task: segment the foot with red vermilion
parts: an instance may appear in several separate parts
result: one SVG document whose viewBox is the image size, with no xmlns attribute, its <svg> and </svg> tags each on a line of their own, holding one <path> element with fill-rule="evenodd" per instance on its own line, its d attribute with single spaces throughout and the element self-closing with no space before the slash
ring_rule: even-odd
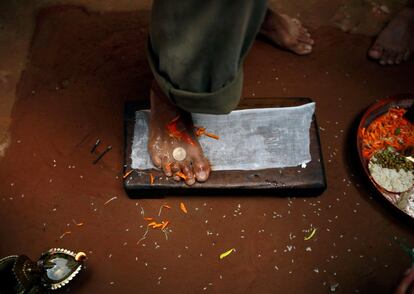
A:
<svg viewBox="0 0 414 294">
<path fill-rule="evenodd" d="M 205 157 L 201 147 L 196 137 L 191 115 L 192 114 L 178 108 L 171 103 L 155 82 L 152 87 L 150 96 L 151 100 L 151 113 L 150 120 L 148 150 L 154 165 L 162 170 L 166 176 L 173 176 L 176 181 L 184 180 L 187 185 L 193 185 L 196 181 L 200 182 L 204 182 L 208 179 L 211 169 L 209 161 Z"/>
</svg>

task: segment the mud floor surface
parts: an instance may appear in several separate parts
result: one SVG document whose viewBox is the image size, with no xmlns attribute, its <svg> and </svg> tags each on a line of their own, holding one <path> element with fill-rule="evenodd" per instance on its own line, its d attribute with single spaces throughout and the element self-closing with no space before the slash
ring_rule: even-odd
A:
<svg viewBox="0 0 414 294">
<path fill-rule="evenodd" d="M 366 52 L 372 40 L 366 37 L 346 34 L 332 28 L 321 28 L 313 33 L 317 44 L 312 56 L 300 57 L 276 49 L 261 41 L 256 42 L 245 63 L 245 81 L 244 96 L 306 96 L 315 100 L 329 188 L 321 197 L 311 198 L 227 197 L 223 195 L 207 198 L 195 197 L 148 200 L 130 200 L 122 189 L 123 139 L 123 107 L 125 101 L 147 99 L 152 77 L 145 56 L 148 12 L 90 13 L 75 7 L 49 8 L 40 14 L 26 67 L 18 86 L 18 97 L 13 110 L 11 128 L 11 144 L 0 164 L 0 256 L 22 253 L 35 258 L 50 247 L 63 247 L 73 250 L 84 250 L 88 255 L 87 268 L 69 287 L 70 293 L 194 293 L 203 292 L 226 293 L 326 293 L 334 290 L 338 293 L 389 293 L 410 263 L 409 258 L 393 240 L 398 239 L 414 246 L 413 224 L 380 199 L 363 177 L 354 150 L 354 127 L 361 112 L 376 99 L 396 93 L 414 92 L 412 80 L 413 63 L 395 67 L 382 67 L 366 59 Z M 140 216 L 143 209 L 145 216 L 170 221 L 168 241 L 161 231 L 151 230 L 147 239 L 136 245 L 144 233 L 147 222 Z M 95 157 L 89 151 L 97 138 L 101 139 L 100 151 L 110 144 L 114 148 L 96 165 L 91 164 Z M 235 247 L 235 252 L 220 261 L 219 254 Z M 159 207 L 165 203 L 171 206 L 158 217 Z M 189 214 L 183 214 L 179 207 L 180 202 L 184 202 Z M 316 227 L 316 235 L 308 241 L 303 240 Z"/>
</svg>

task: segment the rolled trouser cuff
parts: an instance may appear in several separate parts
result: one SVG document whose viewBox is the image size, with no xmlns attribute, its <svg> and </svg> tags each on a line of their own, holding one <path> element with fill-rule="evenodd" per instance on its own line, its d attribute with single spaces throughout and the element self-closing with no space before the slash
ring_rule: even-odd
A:
<svg viewBox="0 0 414 294">
<path fill-rule="evenodd" d="M 156 60 L 149 43 L 147 52 L 149 63 L 153 74 L 159 86 L 163 92 L 171 101 L 174 104 L 178 107 L 186 111 L 193 113 L 226 114 L 235 109 L 239 103 L 242 91 L 243 81 L 243 69 L 241 65 L 235 78 L 231 81 L 221 88 L 213 92 L 196 92 L 188 91 L 176 88 L 171 82 L 160 73 L 158 72 L 156 64 L 157 64 Z"/>
</svg>

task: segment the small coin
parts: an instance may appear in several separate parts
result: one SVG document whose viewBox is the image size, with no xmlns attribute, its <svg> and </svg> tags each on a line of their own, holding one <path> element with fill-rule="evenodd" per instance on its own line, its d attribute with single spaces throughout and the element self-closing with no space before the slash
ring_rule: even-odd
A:
<svg viewBox="0 0 414 294">
<path fill-rule="evenodd" d="M 183 147 L 178 147 L 174 149 L 172 154 L 174 159 L 178 161 L 183 161 L 186 157 L 186 152 Z"/>
</svg>

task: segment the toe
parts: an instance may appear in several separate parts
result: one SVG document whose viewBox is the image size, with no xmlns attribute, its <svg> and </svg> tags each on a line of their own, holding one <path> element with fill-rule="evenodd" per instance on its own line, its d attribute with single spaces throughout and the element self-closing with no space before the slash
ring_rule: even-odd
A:
<svg viewBox="0 0 414 294">
<path fill-rule="evenodd" d="M 382 65 L 387 65 L 388 63 L 389 52 L 383 52 L 379 62 Z"/>
<path fill-rule="evenodd" d="M 150 156 L 153 163 L 157 168 L 161 168 L 162 162 L 162 160 L 160 156 L 157 152 L 150 152 Z"/>
<path fill-rule="evenodd" d="M 299 30 L 299 33 L 304 35 L 308 35 L 308 33 L 310 37 L 310 35 L 308 29 L 307 29 L 303 27 L 302 26 Z"/>
<path fill-rule="evenodd" d="M 193 163 L 193 167 L 195 174 L 195 176 L 198 182 L 204 182 L 208 179 L 210 172 L 210 166 L 209 162 L 205 159 L 199 159 Z"/>
<path fill-rule="evenodd" d="M 192 170 L 190 162 L 186 162 L 180 164 L 181 169 L 183 173 L 186 177 L 186 184 L 188 185 L 192 185 L 195 183 L 195 179 L 194 174 Z"/>
<path fill-rule="evenodd" d="M 380 59 L 382 56 L 384 52 L 384 49 L 378 44 L 374 44 L 370 49 L 368 53 L 371 58 L 376 59 Z"/>
<path fill-rule="evenodd" d="M 169 160 L 167 156 L 164 156 L 164 157 L 162 161 L 162 167 L 163 171 L 166 176 L 172 176 L 171 164 L 172 164 Z"/>
<path fill-rule="evenodd" d="M 174 180 L 179 181 L 182 179 L 179 176 L 175 175 L 176 173 L 181 172 L 181 170 L 180 166 L 177 162 L 173 162 L 171 165 L 171 169 L 172 173 L 174 176 Z"/>
<path fill-rule="evenodd" d="M 308 44 L 304 43 L 299 43 L 299 44 L 293 47 L 292 50 L 299 55 L 303 55 L 310 54 L 312 50 L 312 46 Z"/>
<path fill-rule="evenodd" d="M 398 53 L 394 52 L 390 52 L 388 55 L 387 59 L 387 63 L 388 65 L 392 65 L 396 63 L 396 58 L 397 60 Z"/>
<path fill-rule="evenodd" d="M 403 57 L 403 61 L 407 61 L 409 59 L 410 55 L 410 51 L 407 50 L 404 54 Z"/>
<path fill-rule="evenodd" d="M 395 63 L 398 64 L 399 64 L 403 61 L 404 57 L 404 53 L 402 52 L 401 52 L 396 56 Z"/>
<path fill-rule="evenodd" d="M 174 161 L 171 165 L 171 167 L 172 173 L 176 173 L 180 171 L 181 171 L 181 169 L 179 163 L 175 162 Z"/>
<path fill-rule="evenodd" d="M 311 34 L 307 33 L 306 32 L 306 37 L 308 40 L 308 44 L 313 45 L 315 42 L 312 38 Z"/>
<path fill-rule="evenodd" d="M 312 39 L 310 34 L 308 33 L 304 34 L 302 34 L 298 37 L 298 41 L 299 41 L 306 44 L 311 45 L 315 44 L 314 43 L 314 40 Z"/>
</svg>

